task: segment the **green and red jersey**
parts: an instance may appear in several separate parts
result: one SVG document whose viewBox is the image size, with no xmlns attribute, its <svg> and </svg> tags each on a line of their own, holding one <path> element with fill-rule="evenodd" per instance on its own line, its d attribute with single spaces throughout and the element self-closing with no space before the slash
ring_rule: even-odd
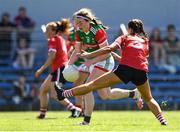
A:
<svg viewBox="0 0 180 132">
<path fill-rule="evenodd" d="M 90 29 L 88 33 L 82 32 L 81 30 L 77 30 L 76 33 L 76 41 L 80 42 L 84 45 L 82 46 L 85 46 L 87 52 L 91 52 L 99 49 L 100 48 L 99 45 L 100 44 L 107 40 L 107 36 L 106 32 L 103 27 L 102 25 L 91 24 L 91 25 Z"/>
<path fill-rule="evenodd" d="M 102 25 L 98 25 L 92 24 L 91 25 L 89 32 L 87 33 L 82 32 L 81 30 L 77 30 L 75 36 L 76 34 L 75 38 L 77 42 L 80 42 L 84 45 L 82 46 L 86 48 L 84 49 L 88 52 L 92 52 L 99 49 L 100 48 L 99 45 L 100 44 L 107 40 L 107 35 Z M 80 66 L 82 63 L 83 61 L 84 63 L 84 59 L 80 58 L 79 57 L 78 61 L 75 62 L 76 67 L 77 66 Z"/>
<path fill-rule="evenodd" d="M 75 29 L 73 27 L 70 31 L 70 33 L 67 38 L 67 46 L 68 52 L 71 46 L 74 47 L 75 43 Z"/>
</svg>

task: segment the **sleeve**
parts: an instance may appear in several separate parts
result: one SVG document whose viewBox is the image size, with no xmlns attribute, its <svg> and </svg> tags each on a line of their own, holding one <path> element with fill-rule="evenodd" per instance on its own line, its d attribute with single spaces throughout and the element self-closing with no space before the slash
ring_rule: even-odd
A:
<svg viewBox="0 0 180 132">
<path fill-rule="evenodd" d="M 100 44 L 103 43 L 106 39 L 107 41 L 107 36 L 106 32 L 102 29 L 100 31 L 99 29 L 96 33 L 95 39 L 99 45 Z"/>
<path fill-rule="evenodd" d="M 121 36 L 119 37 L 113 42 L 117 43 L 117 44 L 119 47 L 120 49 L 122 45 L 123 37 Z"/>
<path fill-rule="evenodd" d="M 51 51 L 57 52 L 57 44 L 55 39 L 53 38 L 51 38 L 48 42 L 48 52 Z"/>
<path fill-rule="evenodd" d="M 145 41 L 145 45 L 144 43 L 145 47 L 146 45 L 145 52 L 146 57 L 149 57 L 149 41 Z"/>
<path fill-rule="evenodd" d="M 74 48 L 76 36 L 75 35 L 77 34 L 73 33 L 75 34 L 70 34 L 67 39 L 68 43 L 69 41 L 69 46 L 73 46 Z"/>
</svg>

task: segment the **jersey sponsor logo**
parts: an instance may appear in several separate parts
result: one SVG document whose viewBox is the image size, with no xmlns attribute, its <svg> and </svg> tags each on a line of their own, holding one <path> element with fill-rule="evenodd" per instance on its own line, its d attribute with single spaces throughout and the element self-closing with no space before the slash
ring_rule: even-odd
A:
<svg viewBox="0 0 180 132">
<path fill-rule="evenodd" d="M 133 41 L 135 42 L 129 44 L 129 46 L 137 49 L 143 49 L 143 44 L 137 41 Z"/>
<path fill-rule="evenodd" d="M 86 42 L 89 43 L 90 43 L 90 39 L 89 36 L 86 36 Z"/>
</svg>

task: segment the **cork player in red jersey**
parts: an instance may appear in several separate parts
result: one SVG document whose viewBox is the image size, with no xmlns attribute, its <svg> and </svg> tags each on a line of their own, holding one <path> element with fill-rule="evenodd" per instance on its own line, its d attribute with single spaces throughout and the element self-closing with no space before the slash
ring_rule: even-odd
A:
<svg viewBox="0 0 180 132">
<path fill-rule="evenodd" d="M 40 88 L 40 113 L 38 117 L 40 119 L 41 119 L 45 118 L 46 112 L 47 110 L 49 97 L 48 92 L 51 91 L 51 97 L 59 102 L 69 110 L 72 111 L 72 115 L 73 117 L 80 116 L 77 114 L 80 114 L 81 110 L 80 108 L 76 107 L 67 99 L 65 99 L 61 101 L 57 100 L 57 98 L 55 88 L 57 88 L 56 85 L 57 86 L 61 87 L 66 81 L 63 76 L 62 73 L 63 70 L 68 61 L 68 59 L 66 43 L 62 36 L 65 35 L 69 35 L 70 23 L 68 19 L 62 19 L 61 21 L 53 22 L 48 23 L 44 28 L 45 31 L 44 32 L 47 38 L 48 42 L 48 57 L 44 64 L 35 72 L 35 76 L 38 77 L 42 74 L 41 73 L 51 65 L 52 67 L 52 73 L 47 76 L 47 77 L 42 84 Z"/>
<path fill-rule="evenodd" d="M 149 51 L 148 38 L 144 30 L 144 27 L 142 21 L 138 19 L 133 19 L 129 21 L 128 26 L 128 33 L 127 35 L 123 35 L 119 37 L 109 46 L 107 46 L 91 53 L 82 53 L 80 56 L 84 58 L 90 58 L 104 54 L 107 54 L 113 51 L 118 48 L 121 48 L 122 52 L 122 57 L 117 68 L 114 70 L 106 73 L 96 79 L 91 81 L 87 83 L 73 88 L 69 90 L 61 90 L 61 96 L 59 95 L 59 100 L 60 98 L 62 99 L 66 97 L 77 96 L 86 94 L 92 91 L 102 89 L 105 87 L 111 86 L 115 84 L 121 83 L 125 83 L 131 82 L 136 85 L 146 103 L 151 111 L 159 121 L 162 125 L 167 125 L 167 122 L 163 116 L 161 109 L 159 105 L 152 96 L 148 78 L 147 74 L 148 70 L 148 62 L 147 58 L 149 54 Z"/>
</svg>

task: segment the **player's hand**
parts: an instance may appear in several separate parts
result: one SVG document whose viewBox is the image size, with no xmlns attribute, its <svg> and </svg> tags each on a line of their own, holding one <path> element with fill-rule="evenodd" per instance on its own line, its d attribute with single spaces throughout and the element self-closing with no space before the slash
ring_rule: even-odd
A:
<svg viewBox="0 0 180 132">
<path fill-rule="evenodd" d="M 81 58 L 81 53 L 76 53 L 76 56 Z"/>
<path fill-rule="evenodd" d="M 81 54 L 80 53 L 78 57 L 83 58 L 91 58 L 90 54 L 91 56 L 91 54 L 87 52 L 85 52 Z"/>
<path fill-rule="evenodd" d="M 43 70 L 39 69 L 35 72 L 35 77 L 39 77 L 41 75 L 42 71 Z"/>
<path fill-rule="evenodd" d="M 115 60 L 119 61 L 121 58 L 121 56 L 120 56 L 116 53 L 115 52 L 111 52 L 111 54 Z"/>
<path fill-rule="evenodd" d="M 89 68 L 92 64 L 90 61 L 86 61 L 82 63 L 86 65 L 85 66 Z"/>
</svg>

